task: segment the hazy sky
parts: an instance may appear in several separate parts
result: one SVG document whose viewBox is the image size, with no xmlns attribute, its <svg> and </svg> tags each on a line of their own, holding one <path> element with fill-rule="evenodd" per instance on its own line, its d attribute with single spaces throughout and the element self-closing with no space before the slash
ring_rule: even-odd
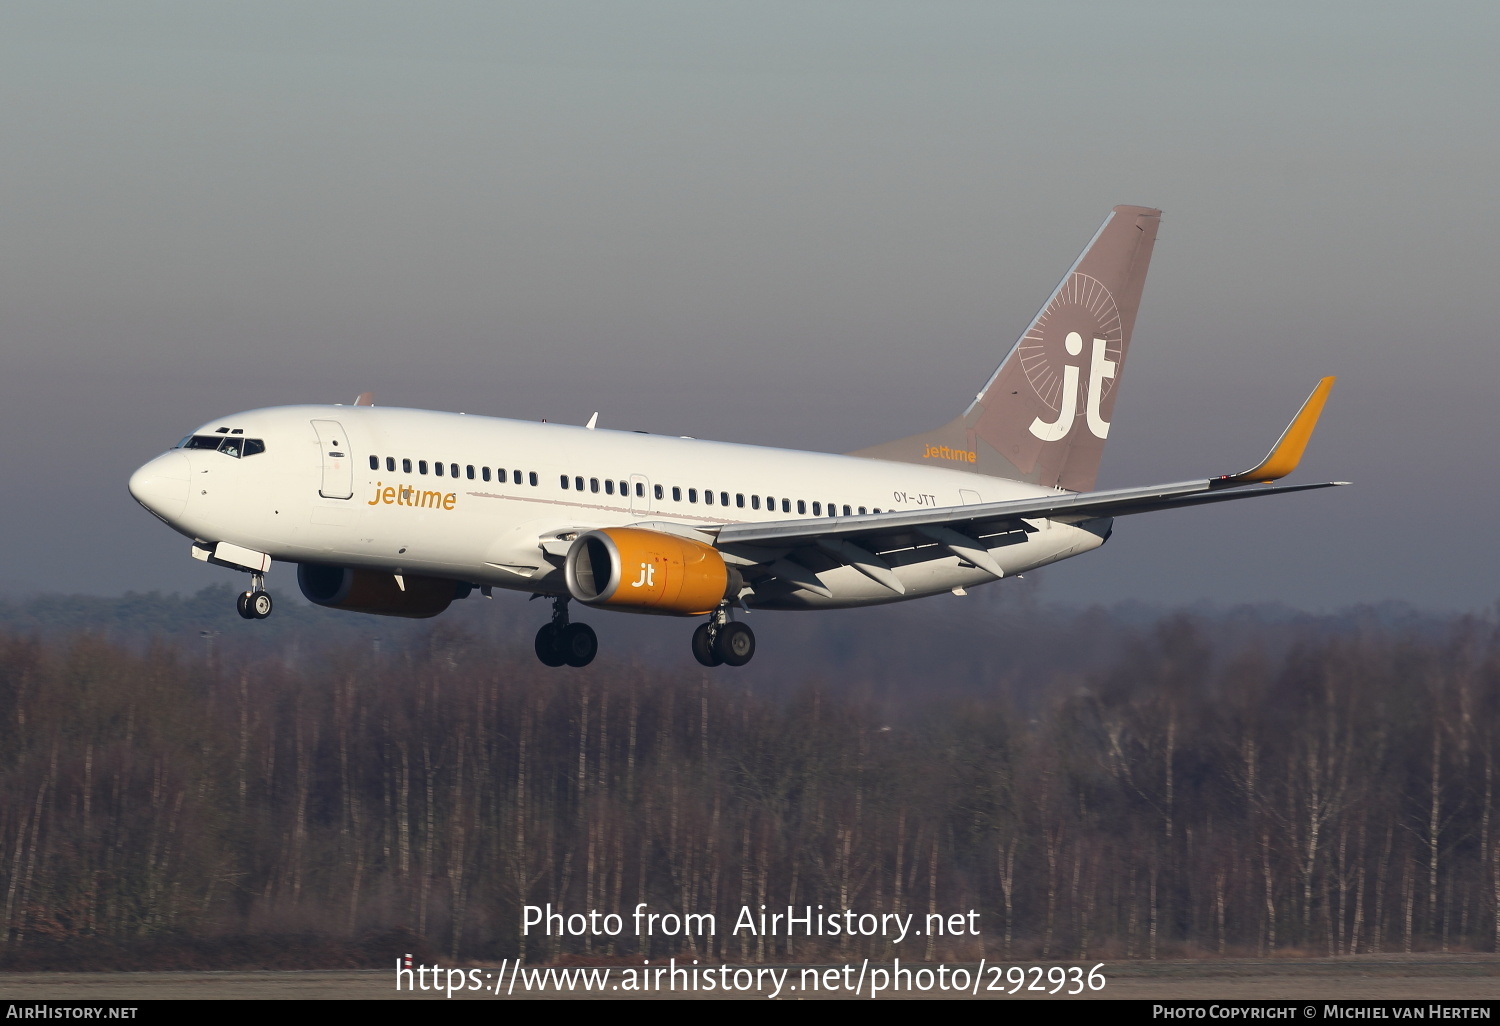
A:
<svg viewBox="0 0 1500 1026">
<path fill-rule="evenodd" d="M 1495 4 L 1004 2 L 388 3 L 49 3 L 0 3 L 0 516 L 0 592 L 196 588 L 234 575 L 190 560 L 186 543 L 135 505 L 124 488 L 129 472 L 205 419 L 249 407 L 351 399 L 370 388 L 380 403 L 579 422 L 599 409 L 603 425 L 842 452 L 944 423 L 968 402 L 1114 203 L 1154 205 L 1166 211 L 1099 484 L 1122 486 L 1240 471 L 1260 458 L 1321 374 L 1340 378 L 1298 480 L 1352 479 L 1350 489 L 1123 519 L 1105 549 L 1034 575 L 1051 599 L 1278 600 L 1313 609 L 1391 598 L 1469 610 L 1500 598 L 1494 385 L 1500 378 L 1493 312 L 1500 218 L 1500 67 L 1492 57 L 1500 16 Z"/>
</svg>

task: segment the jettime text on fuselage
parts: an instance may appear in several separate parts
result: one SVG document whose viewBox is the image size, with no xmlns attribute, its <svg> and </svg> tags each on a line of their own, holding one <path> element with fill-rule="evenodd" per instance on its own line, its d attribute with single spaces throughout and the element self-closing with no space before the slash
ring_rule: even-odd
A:
<svg viewBox="0 0 1500 1026">
<path fill-rule="evenodd" d="M 366 504 L 373 506 L 383 504 L 433 509 L 454 510 L 456 502 L 456 493 L 446 493 L 430 490 L 423 491 L 409 486 L 383 486 L 382 482 L 376 482 L 374 498 Z"/>
</svg>

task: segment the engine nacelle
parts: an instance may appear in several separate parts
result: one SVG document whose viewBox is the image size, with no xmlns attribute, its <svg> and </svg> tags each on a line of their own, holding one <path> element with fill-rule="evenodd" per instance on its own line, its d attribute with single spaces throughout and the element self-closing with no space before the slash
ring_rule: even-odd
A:
<svg viewBox="0 0 1500 1026">
<path fill-rule="evenodd" d="M 403 576 L 404 591 L 391 573 L 316 564 L 298 564 L 298 583 L 303 595 L 314 604 L 330 608 L 370 614 L 414 618 L 430 618 L 443 612 L 455 598 L 466 597 L 473 586 L 445 579 Z"/>
<path fill-rule="evenodd" d="M 744 584 L 738 571 L 726 564 L 716 549 L 704 543 L 661 532 L 636 528 L 604 528 L 580 534 L 568 551 L 565 568 L 567 586 L 572 597 L 587 604 L 675 615 L 699 615 L 714 610 L 724 599 L 736 596 Z"/>
</svg>

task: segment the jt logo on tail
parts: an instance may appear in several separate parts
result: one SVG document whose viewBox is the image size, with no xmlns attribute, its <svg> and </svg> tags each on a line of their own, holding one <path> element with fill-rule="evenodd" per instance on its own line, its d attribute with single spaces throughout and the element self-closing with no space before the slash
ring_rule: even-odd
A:
<svg viewBox="0 0 1500 1026">
<path fill-rule="evenodd" d="M 1100 408 L 1104 381 L 1115 377 L 1117 363 L 1106 358 L 1107 338 L 1094 337 L 1086 402 L 1086 420 L 1090 431 L 1101 440 L 1107 437 L 1110 425 L 1101 415 Z M 1029 428 L 1032 434 L 1044 441 L 1057 441 L 1068 434 L 1076 418 L 1079 367 L 1067 363 L 1063 368 L 1063 408 L 1059 413 L 1057 420 L 1049 423 L 1038 417 L 1034 419 Z M 1075 331 L 1067 333 L 1065 347 L 1069 355 L 1079 356 L 1083 349 L 1082 335 Z"/>
</svg>

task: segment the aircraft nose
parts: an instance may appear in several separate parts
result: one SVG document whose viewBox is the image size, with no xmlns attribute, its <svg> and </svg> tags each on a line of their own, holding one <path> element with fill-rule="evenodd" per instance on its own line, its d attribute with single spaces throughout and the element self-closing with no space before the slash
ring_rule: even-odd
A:
<svg viewBox="0 0 1500 1026">
<path fill-rule="evenodd" d="M 129 481 L 129 490 L 133 497 L 147 509 L 168 522 L 181 515 L 187 503 L 190 487 L 190 469 L 187 457 L 179 452 L 169 452 L 147 463 L 134 472 Z"/>
</svg>

